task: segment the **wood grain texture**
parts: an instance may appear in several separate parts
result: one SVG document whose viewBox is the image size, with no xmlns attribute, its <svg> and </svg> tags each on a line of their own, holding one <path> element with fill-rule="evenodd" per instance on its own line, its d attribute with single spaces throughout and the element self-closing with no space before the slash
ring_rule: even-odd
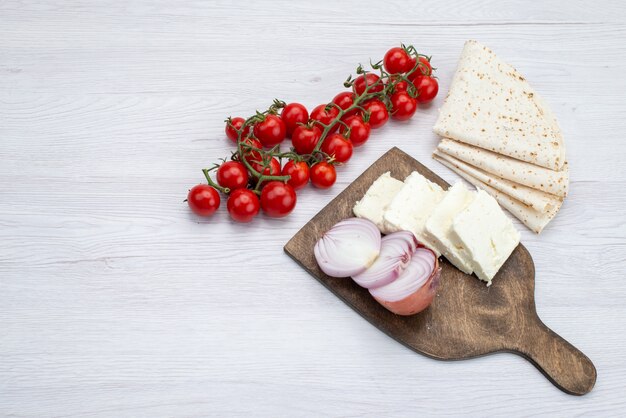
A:
<svg viewBox="0 0 626 418">
<path fill-rule="evenodd" d="M 535 270 L 531 255 L 522 244 L 518 245 L 496 276 L 492 285 L 488 287 L 474 276 L 465 274 L 444 259 L 440 260 L 441 274 L 435 298 L 428 309 L 416 315 L 401 317 L 390 312 L 372 298 L 368 291 L 349 279 L 329 277 L 322 272 L 315 259 L 313 248 L 322 235 L 338 222 L 354 216 L 351 210 L 377 178 L 387 171 L 396 179 L 405 179 L 411 172 L 416 171 L 445 190 L 450 184 L 395 146 L 380 158 L 317 214 L 288 241 L 283 250 L 332 292 L 376 327 L 415 351 L 440 360 L 461 360 L 498 352 L 510 351 L 528 358 L 560 389 L 573 395 L 584 395 L 592 389 L 596 380 L 596 369 L 586 356 L 543 324 L 536 313 L 534 297 Z"/>
<path fill-rule="evenodd" d="M 511 0 L 444 0 L 432 3 L 336 1 L 299 2 L 151 1 L 2 0 L 0 8 L 0 416 L 405 416 L 419 414 L 443 416 L 617 416 L 626 411 L 626 333 L 622 332 L 626 316 L 626 221 L 625 103 L 626 79 L 626 4 L 617 1 L 579 2 L 552 0 L 531 5 Z M 558 216 L 538 238 L 516 223 L 536 266 L 535 295 L 538 313 L 545 323 L 593 359 L 599 373 L 594 391 L 581 398 L 564 395 L 519 356 L 502 354 L 450 364 L 419 356 L 379 332 L 307 275 L 281 251 L 285 243 L 318 211 L 393 145 L 400 147 L 450 183 L 459 178 L 429 158 L 439 139 L 430 132 L 465 39 L 479 39 L 520 70 L 552 107 L 563 129 L 572 173 L 570 194 Z M 228 115 L 250 115 L 276 98 L 301 101 L 310 108 L 333 97 L 356 63 L 378 58 L 399 42 L 412 43 L 434 57 L 442 92 L 431 107 L 420 109 L 412 121 L 386 125 L 340 169 L 338 183 L 329 191 L 303 190 L 293 215 L 279 221 L 261 217 L 248 226 L 231 223 L 223 207 L 209 220 L 191 216 L 183 202 L 187 189 L 203 179 L 200 169 L 230 152 L 231 145 L 223 136 L 223 119 Z"/>
</svg>

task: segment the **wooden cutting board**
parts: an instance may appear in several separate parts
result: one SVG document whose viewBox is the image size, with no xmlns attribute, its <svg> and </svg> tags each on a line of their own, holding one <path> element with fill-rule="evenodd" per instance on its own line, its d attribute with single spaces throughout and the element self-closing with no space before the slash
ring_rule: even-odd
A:
<svg viewBox="0 0 626 418">
<path fill-rule="evenodd" d="M 452 360 L 465 359 L 503 351 L 516 353 L 531 361 L 549 380 L 566 393 L 577 395 L 587 394 L 593 387 L 596 379 L 596 369 L 588 357 L 543 324 L 536 312 L 534 298 L 534 266 L 531 256 L 523 245 L 518 246 L 493 280 L 492 286 L 488 287 L 474 276 L 466 275 L 441 258 L 442 270 L 440 288 L 431 306 L 426 310 L 416 315 L 405 317 L 393 314 L 376 302 L 366 290 L 347 278 L 330 278 L 319 269 L 313 254 L 314 245 L 321 235 L 339 221 L 352 216 L 352 208 L 378 176 L 389 170 L 394 178 L 403 179 L 414 170 L 446 189 L 450 185 L 417 161 L 397 148 L 393 148 L 378 160 L 306 224 L 283 248 L 289 255 L 332 292 L 371 323 L 396 340 L 415 351 L 439 360 Z"/>
</svg>

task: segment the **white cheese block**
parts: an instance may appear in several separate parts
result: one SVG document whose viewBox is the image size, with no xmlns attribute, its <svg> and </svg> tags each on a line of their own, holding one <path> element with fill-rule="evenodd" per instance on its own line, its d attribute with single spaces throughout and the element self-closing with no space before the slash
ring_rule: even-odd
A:
<svg viewBox="0 0 626 418">
<path fill-rule="evenodd" d="M 453 186 L 448 189 L 446 194 L 443 198 L 435 207 L 425 226 L 426 235 L 443 255 L 454 265 L 460 270 L 467 274 L 472 274 L 473 270 L 472 265 L 472 260 L 467 250 L 459 240 L 452 236 L 451 231 L 453 219 L 456 215 L 463 211 L 473 200 L 475 196 L 474 192 L 468 190 L 462 182 L 456 182 Z"/>
<path fill-rule="evenodd" d="M 403 186 L 403 182 L 390 176 L 390 172 L 385 172 L 375 180 L 361 200 L 356 203 L 353 209 L 355 216 L 369 220 L 376 224 L 379 229 L 382 233 L 387 233 L 392 232 L 386 230 L 384 222 L 383 215 L 388 205 Z"/>
<path fill-rule="evenodd" d="M 520 235 L 498 204 L 496 200 L 483 190 L 479 189 L 474 200 L 460 213 L 453 218 L 451 232 L 451 236 L 458 240 L 467 250 L 472 259 L 472 267 L 478 278 L 490 285 L 493 278 L 518 244 L 520 240 Z"/>
<path fill-rule="evenodd" d="M 384 214 L 384 219 L 385 229 L 392 232 L 402 230 L 407 230 L 413 232 L 417 239 L 426 246 L 433 250 L 439 257 L 440 253 L 428 238 L 424 232 L 424 227 L 434 208 L 439 202 L 445 194 L 441 187 L 436 184 L 431 182 L 417 172 L 414 171 L 406 178 L 402 187 L 392 200 Z"/>
</svg>

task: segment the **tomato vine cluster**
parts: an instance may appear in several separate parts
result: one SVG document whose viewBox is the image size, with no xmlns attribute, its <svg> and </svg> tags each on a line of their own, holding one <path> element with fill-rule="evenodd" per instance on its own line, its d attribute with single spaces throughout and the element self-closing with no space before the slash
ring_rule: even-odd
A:
<svg viewBox="0 0 626 418">
<path fill-rule="evenodd" d="M 227 195 L 227 209 L 232 219 L 239 222 L 250 222 L 261 210 L 270 217 L 285 217 L 295 208 L 297 191 L 310 183 L 317 188 L 330 188 L 336 181 L 335 165 L 347 163 L 352 156 L 354 147 L 362 146 L 369 138 L 371 130 L 382 127 L 389 119 L 406 120 L 413 116 L 419 104 L 432 101 L 437 94 L 438 86 L 429 57 L 418 53 L 414 46 L 402 46 L 389 49 L 381 62 L 371 64 L 371 70 L 365 71 L 361 65 L 356 69 L 357 77 L 348 77 L 343 86 L 352 90 L 338 93 L 329 104 L 319 104 L 309 113 L 303 104 L 275 100 L 269 108 L 246 119 L 239 117 L 227 118 L 225 130 L 226 136 L 237 145 L 229 160 L 203 170 L 207 183 L 195 186 L 189 192 L 187 200 L 193 212 L 202 216 L 211 216 L 221 204 L 220 192 Z M 280 146 L 286 138 L 291 138 L 292 148 L 282 153 Z M 210 175 L 216 170 L 215 181 Z"/>
</svg>

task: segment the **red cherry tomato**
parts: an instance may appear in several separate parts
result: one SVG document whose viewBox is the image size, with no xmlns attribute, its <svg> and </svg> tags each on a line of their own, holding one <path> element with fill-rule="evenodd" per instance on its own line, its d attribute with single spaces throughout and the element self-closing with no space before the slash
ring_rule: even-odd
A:
<svg viewBox="0 0 626 418">
<path fill-rule="evenodd" d="M 235 189 L 230 195 L 227 202 L 227 209 L 232 219 L 238 222 L 250 222 L 258 213 L 260 209 L 260 204 L 259 199 L 255 193 L 248 189 Z"/>
<path fill-rule="evenodd" d="M 246 160 L 250 164 L 255 161 L 259 161 L 262 159 L 261 155 L 259 151 L 247 149 L 243 144 L 245 144 L 255 148 L 261 149 L 262 145 L 257 139 L 248 137 L 241 141 L 242 145 L 242 151 Z"/>
<path fill-rule="evenodd" d="M 226 121 L 225 132 L 227 136 L 231 140 L 236 143 L 238 138 L 238 134 L 237 131 L 242 127 L 245 122 L 245 119 L 238 117 L 233 117 L 235 118 L 230 118 Z M 249 132 L 250 128 L 248 125 L 242 133 L 242 140 Z M 228 122 L 229 122 L 233 125 L 231 127 Z"/>
<path fill-rule="evenodd" d="M 286 126 L 280 117 L 276 115 L 271 114 L 266 116 L 264 120 L 255 124 L 254 129 L 254 136 L 266 147 L 272 147 L 282 142 L 286 136 Z"/>
<path fill-rule="evenodd" d="M 363 145 L 368 139 L 370 134 L 371 128 L 369 123 L 364 121 L 360 115 L 347 117 L 344 121 L 350 129 L 350 133 L 348 138 L 352 144 L 356 147 Z M 341 129 L 341 133 L 345 135 L 348 129 L 342 125 Z"/>
<path fill-rule="evenodd" d="M 211 216 L 219 208 L 220 202 L 220 196 L 216 189 L 206 184 L 200 184 L 195 186 L 188 192 L 187 201 L 190 208 L 194 213 L 200 216 Z"/>
<path fill-rule="evenodd" d="M 405 73 L 411 70 L 415 64 L 415 61 L 411 59 L 411 57 L 403 48 L 399 47 L 394 47 L 387 51 L 384 57 L 383 62 L 384 67 L 387 72 L 391 74 Z"/>
<path fill-rule="evenodd" d="M 332 102 L 339 106 L 344 111 L 354 104 L 354 94 L 351 92 L 341 92 L 333 98 Z M 344 117 L 356 114 L 358 111 L 358 109 L 353 109 L 348 112 L 344 113 Z"/>
<path fill-rule="evenodd" d="M 309 126 L 298 126 L 294 131 L 292 135 L 292 144 L 296 152 L 301 155 L 308 154 L 312 152 L 319 141 L 322 131 L 318 126 L 307 127 Z"/>
<path fill-rule="evenodd" d="M 421 76 L 416 78 L 413 82 L 416 88 L 418 93 L 417 100 L 420 103 L 427 103 L 433 100 L 436 96 L 438 92 L 438 84 L 437 80 L 433 77 L 425 76 Z"/>
<path fill-rule="evenodd" d="M 306 107 L 299 103 L 291 103 L 286 105 L 283 109 L 281 113 L 281 117 L 286 127 L 287 136 L 291 136 L 294 130 L 295 130 L 299 123 L 305 123 L 309 120 L 309 115 Z"/>
<path fill-rule="evenodd" d="M 321 150 L 330 156 L 334 158 L 334 160 L 340 163 L 345 163 L 351 158 L 353 151 L 353 147 L 352 143 L 348 140 L 341 134 L 336 133 L 325 138 L 323 143 L 321 147 Z"/>
<path fill-rule="evenodd" d="M 280 163 L 278 159 L 273 156 L 269 162 L 268 166 L 264 168 L 262 162 L 254 162 L 250 165 L 258 172 L 265 176 L 278 176 L 281 172 L 281 168 Z M 261 184 L 261 188 L 265 186 L 269 180 L 264 180 Z M 259 182 L 257 177 L 253 177 L 253 183 Z"/>
<path fill-rule="evenodd" d="M 392 110 L 391 114 L 394 119 L 402 121 L 410 119 L 415 113 L 417 109 L 417 100 L 409 95 L 406 91 L 401 91 L 393 94 L 390 99 L 392 106 Z"/>
<path fill-rule="evenodd" d="M 218 169 L 217 168 L 216 178 L 219 185 L 233 190 L 246 187 L 248 182 L 248 171 L 243 163 L 236 161 L 229 161 L 222 163 Z"/>
<path fill-rule="evenodd" d="M 260 203 L 265 214 L 271 217 L 280 218 L 288 215 L 294 208 L 297 200 L 295 190 L 291 185 L 278 181 L 271 181 L 262 189 Z"/>
<path fill-rule="evenodd" d="M 290 185 L 296 190 L 300 190 L 308 183 L 310 176 L 310 172 L 309 167 L 306 162 L 302 161 L 298 162 L 291 160 L 284 165 L 282 170 L 281 175 L 288 175 L 292 177 L 286 183 Z"/>
<path fill-rule="evenodd" d="M 369 93 L 373 93 L 382 91 L 384 87 L 383 82 L 379 82 L 380 78 L 379 76 L 373 73 L 367 73 L 356 78 L 353 84 L 353 89 L 356 94 L 359 95 L 363 94 L 365 92 L 366 86 L 370 86 L 368 92 Z"/>
<path fill-rule="evenodd" d="M 411 56 L 409 60 L 408 68 L 406 72 L 410 71 L 415 67 L 416 63 L 417 62 L 415 57 Z"/>
<path fill-rule="evenodd" d="M 417 77 L 422 76 L 432 76 L 432 67 L 428 58 L 421 56 L 420 55 L 419 60 L 420 64 L 416 70 L 408 76 L 408 79 L 413 82 Z"/>
<path fill-rule="evenodd" d="M 278 159 L 273 156 L 267 167 L 263 167 L 263 162 L 259 160 L 251 162 L 252 168 L 263 175 L 267 175 L 274 176 L 280 175 L 281 169 L 280 163 Z"/>
<path fill-rule="evenodd" d="M 363 108 L 370 112 L 369 125 L 370 123 L 371 128 L 376 129 L 381 127 L 387 122 L 389 118 L 389 114 L 387 109 L 384 103 L 377 99 L 372 99 L 363 104 Z"/>
<path fill-rule="evenodd" d="M 325 104 L 322 104 L 315 107 L 312 111 L 310 117 L 311 120 L 319 122 L 323 124 L 328 125 L 338 116 L 339 112 L 336 107 L 332 106 L 327 110 Z M 331 128 L 330 127 L 329 133 L 336 131 L 338 127 L 335 122 Z M 322 130 L 325 129 L 320 125 L 317 126 Z"/>
<path fill-rule="evenodd" d="M 316 187 L 322 189 L 326 189 L 331 187 L 335 183 L 336 179 L 336 171 L 334 166 L 324 161 L 323 161 L 316 164 L 311 167 L 311 183 Z"/>
<path fill-rule="evenodd" d="M 389 79 L 388 83 L 391 84 L 391 82 L 395 82 L 394 88 L 394 92 L 405 91 L 409 90 L 408 89 L 408 83 L 405 81 L 400 79 L 398 82 L 398 76 L 393 76 Z"/>
</svg>

